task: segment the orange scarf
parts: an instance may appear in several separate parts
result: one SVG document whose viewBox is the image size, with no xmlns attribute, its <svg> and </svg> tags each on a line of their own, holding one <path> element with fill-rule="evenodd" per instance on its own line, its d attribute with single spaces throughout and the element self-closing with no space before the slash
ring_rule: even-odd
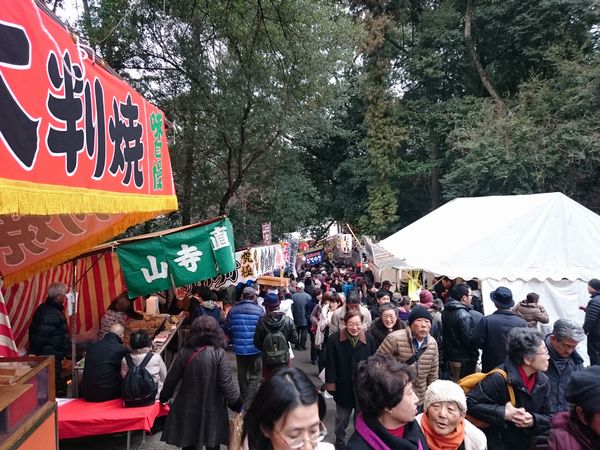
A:
<svg viewBox="0 0 600 450">
<path fill-rule="evenodd" d="M 464 440 L 464 420 L 461 420 L 454 431 L 446 435 L 439 435 L 435 433 L 430 423 L 429 422 L 427 414 L 423 414 L 421 420 L 421 427 L 430 450 L 457 450 Z"/>
</svg>

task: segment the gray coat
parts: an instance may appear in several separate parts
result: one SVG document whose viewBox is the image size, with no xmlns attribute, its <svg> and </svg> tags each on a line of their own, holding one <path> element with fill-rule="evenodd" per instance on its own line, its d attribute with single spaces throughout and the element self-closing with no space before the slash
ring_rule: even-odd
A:
<svg viewBox="0 0 600 450">
<path fill-rule="evenodd" d="M 194 357 L 186 368 L 185 363 L 195 351 L 186 347 L 179 352 L 166 378 L 160 396 L 160 401 L 165 402 L 173 396 L 176 387 L 181 380 L 178 392 L 170 408 L 162 435 L 161 440 L 178 447 L 195 446 L 200 450 L 203 446 L 214 447 L 228 443 L 229 429 L 227 406 L 235 410 L 241 409 L 242 403 L 238 389 L 233 381 L 225 351 L 220 348 L 209 346 Z"/>
</svg>

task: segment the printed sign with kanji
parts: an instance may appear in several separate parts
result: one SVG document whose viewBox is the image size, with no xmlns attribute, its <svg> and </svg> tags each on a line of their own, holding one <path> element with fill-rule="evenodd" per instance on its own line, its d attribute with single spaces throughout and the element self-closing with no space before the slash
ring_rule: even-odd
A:
<svg viewBox="0 0 600 450">
<path fill-rule="evenodd" d="M 223 219 L 204 226 L 195 227 L 157 237 L 153 239 L 125 244 L 118 247 L 117 251 L 130 297 L 147 294 L 161 290 L 168 289 L 171 285 L 171 277 L 176 286 L 186 285 L 209 279 L 235 271 L 236 267 L 233 232 L 229 219 Z"/>
</svg>

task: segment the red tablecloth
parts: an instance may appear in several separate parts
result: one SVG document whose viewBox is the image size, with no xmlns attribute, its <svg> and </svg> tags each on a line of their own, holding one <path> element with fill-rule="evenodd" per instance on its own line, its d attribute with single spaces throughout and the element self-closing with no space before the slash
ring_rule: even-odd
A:
<svg viewBox="0 0 600 450">
<path fill-rule="evenodd" d="M 76 399 L 58 407 L 58 419 L 59 439 L 73 438 L 129 431 L 138 430 L 150 431 L 156 417 L 168 414 L 169 408 L 157 402 L 153 405 L 144 407 L 130 408 L 123 407 L 121 399 L 98 403 L 88 402 L 82 399 Z"/>
</svg>

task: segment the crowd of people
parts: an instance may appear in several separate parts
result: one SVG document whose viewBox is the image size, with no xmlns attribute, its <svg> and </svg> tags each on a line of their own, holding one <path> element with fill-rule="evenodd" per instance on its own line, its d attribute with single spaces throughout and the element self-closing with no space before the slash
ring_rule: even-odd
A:
<svg viewBox="0 0 600 450">
<path fill-rule="evenodd" d="M 157 384 L 156 399 L 171 405 L 161 438 L 184 449 L 216 448 L 228 442 L 228 411 L 245 412 L 243 435 L 248 449 L 324 448 L 325 428 L 321 421 L 326 413 L 323 395 L 326 390 L 335 400 L 335 449 L 487 449 L 597 449 L 600 441 L 600 371 L 596 341 L 600 339 L 600 280 L 591 280 L 587 288 L 591 296 L 583 326 L 567 319 L 557 319 L 546 336 L 539 331 L 539 324 L 549 324 L 549 318 L 537 293 L 531 293 L 517 305 L 509 288 L 499 287 L 489 295 L 497 310 L 485 317 L 481 310 L 481 294 L 474 283 L 441 277 L 431 290 L 421 289 L 418 302 L 391 290 L 391 282 L 376 283 L 370 273 L 332 267 L 328 270 L 305 269 L 298 280 L 292 280 L 285 289 L 246 285 L 225 317 L 203 289 L 194 291 L 200 299 L 194 309 L 189 338 L 168 372 L 160 356 L 152 354 L 147 334 L 131 335 L 129 349 L 122 345 L 123 328 L 118 320 L 130 306 L 116 298 L 102 338 L 88 349 L 82 394 L 92 402 L 116 397 L 129 368 L 143 363 Z M 31 353 L 65 357 L 65 326 L 59 316 L 67 287 L 59 284 L 50 287 L 47 300 L 36 313 L 30 331 Z M 309 350 L 310 361 L 324 382 L 318 389 L 305 373 L 293 367 L 294 352 Z M 228 343 L 236 356 L 238 384 L 234 384 L 225 351 Z M 586 369 L 575 347 L 587 337 L 591 367 Z M 355 431 L 348 438 L 347 431 L 352 419 Z"/>
</svg>

